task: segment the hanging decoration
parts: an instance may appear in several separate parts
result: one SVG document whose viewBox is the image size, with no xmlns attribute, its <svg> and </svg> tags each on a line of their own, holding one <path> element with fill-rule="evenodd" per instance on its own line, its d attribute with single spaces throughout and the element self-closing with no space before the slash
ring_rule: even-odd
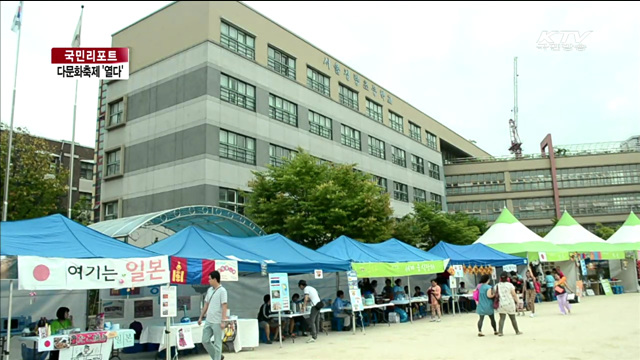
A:
<svg viewBox="0 0 640 360">
<path fill-rule="evenodd" d="M 36 297 L 37 293 L 35 292 L 30 292 L 29 297 L 30 295 L 30 305 L 31 305 L 36 302 L 37 298 Z"/>
</svg>

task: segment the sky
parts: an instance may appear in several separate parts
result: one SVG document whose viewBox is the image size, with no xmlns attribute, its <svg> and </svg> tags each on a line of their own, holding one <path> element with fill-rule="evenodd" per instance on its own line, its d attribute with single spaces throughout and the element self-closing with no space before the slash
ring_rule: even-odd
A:
<svg viewBox="0 0 640 360">
<path fill-rule="evenodd" d="M 424 2 L 369 2 L 366 7 L 354 2 L 247 2 L 246 4 L 329 54 L 341 63 L 377 83 L 397 98 L 402 99 L 495 156 L 508 154 L 510 139 L 509 121 L 514 104 L 513 59 L 518 56 L 518 129 L 525 153 L 538 153 L 540 142 L 549 132 L 555 145 L 621 141 L 640 133 L 640 15 L 640 5 L 629 2 L 555 2 L 551 3 L 481 2 L 466 3 Z M 18 69 L 14 126 L 25 127 L 33 134 L 59 140 L 71 140 L 75 81 L 58 77 L 50 61 L 51 47 L 69 47 L 80 16 L 80 2 L 65 1 L 49 2 L 25 1 Z M 110 47 L 112 34 L 172 2 L 117 2 L 86 1 L 84 10 L 81 41 L 81 47 Z M 18 35 L 10 30 L 19 1 L 1 1 L 0 15 L 0 119 L 7 125 L 10 121 L 17 41 Z M 94 147 L 99 80 L 80 79 L 77 103 L 76 143 Z M 570 50 L 555 50 L 538 48 L 548 41 L 565 44 Z M 543 31 L 566 31 L 546 37 L 541 35 Z M 575 50 L 578 44 L 585 46 L 582 51 Z"/>
</svg>

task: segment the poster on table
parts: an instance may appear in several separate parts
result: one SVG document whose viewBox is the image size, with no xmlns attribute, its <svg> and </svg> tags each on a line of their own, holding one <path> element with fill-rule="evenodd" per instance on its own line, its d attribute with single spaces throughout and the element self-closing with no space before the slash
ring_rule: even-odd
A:
<svg viewBox="0 0 640 360">
<path fill-rule="evenodd" d="M 455 277 L 450 277 L 449 280 L 450 283 L 449 286 L 452 290 L 453 289 L 457 288 L 457 281 Z"/>
<path fill-rule="evenodd" d="M 160 313 L 161 317 L 177 317 L 177 286 L 162 286 L 160 289 Z"/>
<path fill-rule="evenodd" d="M 286 311 L 290 310 L 289 295 L 289 288 L 288 273 L 273 273 L 269 275 L 269 292 L 271 299 L 271 311 L 273 312 Z"/>
<path fill-rule="evenodd" d="M 191 349 L 195 347 L 192 335 L 191 327 L 179 327 L 176 332 L 176 343 L 179 350 Z"/>
<path fill-rule="evenodd" d="M 600 282 L 604 291 L 606 296 L 614 295 L 613 294 L 613 292 L 609 280 L 605 279 L 601 279 Z"/>
<path fill-rule="evenodd" d="M 354 271 L 348 271 L 347 273 L 348 287 L 349 291 L 350 301 L 352 305 L 352 311 L 360 311 L 364 310 L 364 305 L 360 289 L 358 288 L 357 273 Z"/>
<path fill-rule="evenodd" d="M 113 349 L 120 349 L 134 346 L 135 335 L 135 331 L 131 329 L 125 329 L 119 331 L 113 341 Z"/>
<path fill-rule="evenodd" d="M 104 259 L 80 259 L 46 258 L 34 256 L 18 256 L 18 277 L 20 290 L 76 290 L 99 289 L 134 288 L 140 287 L 169 283 L 169 262 L 167 256 L 162 256 L 146 258 Z"/>
</svg>

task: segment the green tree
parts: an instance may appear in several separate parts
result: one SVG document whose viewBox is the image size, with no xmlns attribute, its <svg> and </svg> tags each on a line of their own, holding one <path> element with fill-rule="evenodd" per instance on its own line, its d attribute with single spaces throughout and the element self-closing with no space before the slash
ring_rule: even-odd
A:
<svg viewBox="0 0 640 360">
<path fill-rule="evenodd" d="M 60 212 L 60 200 L 67 192 L 68 170 L 52 163 L 52 158 L 50 154 L 55 152 L 44 139 L 32 136 L 25 128 L 14 128 L 12 147 L 11 170 L 9 182 L 9 202 L 7 212 L 7 220 L 18 220 L 42 217 Z M 1 135 L 0 159 L 2 197 L 4 195 L 4 184 L 8 144 L 8 126 L 2 122 L 0 126 Z"/>
<path fill-rule="evenodd" d="M 310 248 L 316 249 L 342 235 L 366 242 L 377 242 L 391 238 L 393 225 L 389 194 L 382 193 L 370 175 L 354 170 L 354 164 L 336 164 L 322 163 L 299 147 L 298 153 L 292 160 L 284 159 L 283 164 L 277 167 L 271 166 L 265 172 L 253 172 L 256 178 L 248 183 L 251 191 L 245 210 L 247 215 L 268 233 L 279 233 Z"/>
<path fill-rule="evenodd" d="M 596 223 L 596 226 L 593 232 L 595 235 L 605 240 L 606 240 L 610 237 L 616 232 L 617 228 L 614 228 L 606 226 L 600 223 Z"/>
<path fill-rule="evenodd" d="M 445 241 L 452 244 L 461 245 L 467 245 L 472 243 L 487 230 L 487 222 L 473 217 L 467 214 L 463 213 L 448 214 L 441 211 L 439 205 L 435 203 L 414 203 L 414 210 L 413 214 L 408 215 L 397 222 L 394 234 L 398 239 L 427 250 L 431 248 L 441 241 Z"/>
<path fill-rule="evenodd" d="M 92 206 L 90 198 L 81 197 L 72 207 L 72 220 L 82 224 L 83 225 L 87 226 L 91 224 L 91 214 Z"/>
</svg>

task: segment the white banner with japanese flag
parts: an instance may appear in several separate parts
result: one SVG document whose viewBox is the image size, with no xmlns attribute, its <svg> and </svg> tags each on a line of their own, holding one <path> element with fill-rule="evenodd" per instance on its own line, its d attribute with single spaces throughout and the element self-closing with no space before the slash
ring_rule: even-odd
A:
<svg viewBox="0 0 640 360">
<path fill-rule="evenodd" d="M 105 259 L 99 258 L 83 259 L 48 258 L 32 256 L 18 256 L 18 281 L 20 290 L 63 290 L 112 289 L 116 289 L 166 284 L 170 282 L 168 256 L 163 256 L 144 258 Z"/>
</svg>

